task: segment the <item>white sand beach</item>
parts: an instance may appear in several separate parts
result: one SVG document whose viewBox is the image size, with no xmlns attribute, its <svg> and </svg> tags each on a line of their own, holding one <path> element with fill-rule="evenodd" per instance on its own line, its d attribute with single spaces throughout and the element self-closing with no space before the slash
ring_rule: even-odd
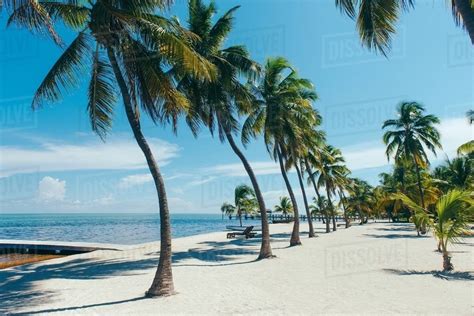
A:
<svg viewBox="0 0 474 316">
<path fill-rule="evenodd" d="M 287 248 L 291 224 L 271 225 L 273 251 L 278 258 L 256 262 L 260 238 L 248 240 L 227 240 L 224 232 L 220 232 L 175 239 L 173 244 L 174 256 L 173 268 L 177 295 L 154 299 L 142 298 L 151 283 L 157 263 L 158 242 L 129 247 L 122 251 L 98 251 L 16 267 L 0 271 L 0 314 L 18 313 L 39 314 L 45 313 L 110 315 L 173 314 L 347 314 L 420 314 L 472 315 L 474 294 L 473 238 L 467 238 L 451 247 L 455 271 L 450 274 L 441 274 L 442 256 L 435 251 L 435 240 L 431 237 L 417 237 L 411 224 L 374 223 L 343 229 L 331 234 L 322 234 L 323 226 L 317 224 L 318 238 L 308 239 L 305 232 L 306 223 L 302 223 L 302 247 Z"/>
</svg>

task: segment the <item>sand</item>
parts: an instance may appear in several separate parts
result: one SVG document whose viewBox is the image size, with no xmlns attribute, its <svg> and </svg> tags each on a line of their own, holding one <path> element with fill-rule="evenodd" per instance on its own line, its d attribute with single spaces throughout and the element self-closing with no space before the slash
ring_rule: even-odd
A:
<svg viewBox="0 0 474 316">
<path fill-rule="evenodd" d="M 329 234 L 323 234 L 322 224 L 315 225 L 320 237 L 308 239 L 305 232 L 306 223 L 302 223 L 302 246 L 288 248 L 291 224 L 271 225 L 273 251 L 278 258 L 256 262 L 260 239 L 227 241 L 224 232 L 220 232 L 175 239 L 173 269 L 177 294 L 169 297 L 145 300 L 142 295 L 148 289 L 156 268 L 158 243 L 150 243 L 126 248 L 122 251 L 98 251 L 11 268 L 0 271 L 0 313 L 43 313 L 108 315 L 175 314 L 240 314 L 244 315 L 315 314 L 429 314 L 472 315 L 474 298 L 473 241 L 470 237 L 451 247 L 455 272 L 448 274 L 440 273 L 443 258 L 435 251 L 436 243 L 432 237 L 417 237 L 411 224 L 372 223 L 362 226 L 358 225 Z"/>
</svg>

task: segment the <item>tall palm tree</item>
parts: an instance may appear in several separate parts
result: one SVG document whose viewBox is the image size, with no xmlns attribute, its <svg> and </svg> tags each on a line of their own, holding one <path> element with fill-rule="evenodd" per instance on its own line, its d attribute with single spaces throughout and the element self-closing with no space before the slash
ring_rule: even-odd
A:
<svg viewBox="0 0 474 316">
<path fill-rule="evenodd" d="M 424 146 L 436 155 L 436 148 L 442 148 L 440 141 L 440 135 L 434 124 L 439 124 L 439 119 L 433 115 L 422 115 L 425 110 L 421 104 L 414 102 L 402 102 L 397 106 L 398 118 L 387 120 L 383 123 L 382 129 L 390 129 L 383 134 L 383 140 L 386 146 L 386 153 L 388 160 L 393 155 L 396 163 L 401 163 L 408 160 L 412 161 L 416 171 L 417 178 L 422 207 L 425 208 L 420 169 L 428 166 L 429 162 Z"/>
<path fill-rule="evenodd" d="M 449 243 L 457 241 L 463 234 L 469 230 L 469 224 L 474 218 L 474 200 L 472 196 L 472 192 L 453 189 L 448 192 L 437 200 L 433 213 L 428 210 L 421 207 L 406 195 L 399 193 L 398 197 L 403 200 L 405 204 L 415 212 L 415 216 L 429 225 L 432 229 L 441 249 L 443 257 L 443 271 L 450 271 L 454 268 L 451 262 L 451 257 L 448 248 Z"/>
<path fill-rule="evenodd" d="M 319 134 L 316 139 L 309 142 L 313 145 L 307 145 L 308 149 L 304 158 L 303 157 L 305 170 L 308 176 L 307 180 L 308 184 L 312 184 L 317 197 L 316 202 L 320 210 L 326 212 L 324 211 L 328 208 L 323 207 L 321 203 L 322 201 L 322 197 L 319 191 L 317 184 L 317 175 L 313 171 L 312 166 L 318 166 L 323 159 L 324 154 L 328 154 L 325 151 L 326 146 L 325 141 L 325 135 L 323 131 L 318 131 Z M 329 223 L 325 218 L 327 219 L 327 214 L 325 213 L 321 220 L 326 224 L 326 232 L 330 231 L 329 227 Z"/>
<path fill-rule="evenodd" d="M 341 11 L 352 19 L 356 20 L 358 32 L 363 45 L 370 49 L 374 49 L 385 55 L 391 47 L 392 37 L 396 32 L 396 24 L 402 11 L 408 11 L 414 7 L 415 0 L 389 0 L 383 1 L 375 0 L 336 0 L 336 5 Z M 474 44 L 474 0 L 450 0 L 453 17 L 456 25 L 461 26 L 466 29 L 470 37 L 472 43 Z"/>
<path fill-rule="evenodd" d="M 339 197 L 340 203 L 342 206 L 343 211 L 343 215 L 345 222 L 345 228 L 349 228 L 350 224 L 349 219 L 347 215 L 346 201 L 347 199 L 345 193 L 349 188 L 351 184 L 349 177 L 350 172 L 348 168 L 344 166 L 344 168 L 341 172 L 336 179 L 336 185 Z"/>
<path fill-rule="evenodd" d="M 280 197 L 280 203 L 274 206 L 274 211 L 278 213 L 282 213 L 285 217 L 286 216 L 293 213 L 293 206 L 290 199 L 288 197 L 284 196 L 285 197 Z"/>
<path fill-rule="evenodd" d="M 250 59 L 249 54 L 244 46 L 232 46 L 225 48 L 223 46 L 232 29 L 235 11 L 240 7 L 234 7 L 229 10 L 214 23 L 212 19 L 217 10 L 213 1 L 207 6 L 200 0 L 189 0 L 189 29 L 200 37 L 201 41 L 194 42 L 193 48 L 214 65 L 218 69 L 217 80 L 205 83 L 200 80 L 196 81 L 193 76 L 182 76 L 179 83 L 180 90 L 186 94 L 192 102 L 192 107 L 187 117 L 187 121 L 193 133 L 197 133 L 200 121 L 204 123 L 213 135 L 217 127 L 220 141 L 227 141 L 234 152 L 240 159 L 251 181 L 258 203 L 261 217 L 262 237 L 259 259 L 269 258 L 273 257 L 270 242 L 269 226 L 264 199 L 254 172 L 249 162 L 235 141 L 233 136 L 238 133 L 239 127 L 237 115 L 245 112 L 253 98 L 245 86 L 239 80 L 242 75 L 249 80 L 255 79 L 261 68 L 257 63 Z"/>
<path fill-rule="evenodd" d="M 264 76 L 257 85 L 252 87 L 255 96 L 255 100 L 242 129 L 242 138 L 245 145 L 251 138 L 263 134 L 265 145 L 271 157 L 279 162 L 281 172 L 294 209 L 295 220 L 290 241 L 290 246 L 300 245 L 299 228 L 299 214 L 297 202 L 287 174 L 287 163 L 291 156 L 292 144 L 302 141 L 306 132 L 314 126 L 316 117 L 311 103 L 316 97 L 311 82 L 305 79 L 299 78 L 296 72 L 290 65 L 288 61 L 281 57 L 267 59 L 264 71 Z"/>
<path fill-rule="evenodd" d="M 336 193 L 337 185 L 341 178 L 347 173 L 347 169 L 344 164 L 344 158 L 339 150 L 330 145 L 326 145 L 325 153 L 314 167 L 315 169 L 313 176 L 318 179 L 317 184 L 318 188 L 325 187 L 327 197 L 329 204 L 329 214 L 332 219 L 333 231 L 337 229 L 335 218 L 335 212 L 331 197 Z M 326 229 L 328 233 L 329 228 L 328 223 L 326 223 Z M 325 220 L 329 220 L 328 216 Z"/>
<path fill-rule="evenodd" d="M 160 296 L 174 294 L 174 288 L 171 265 L 171 234 L 169 210 L 164 181 L 158 165 L 142 131 L 140 123 L 140 114 L 143 110 L 156 123 L 170 122 L 175 130 L 178 117 L 189 105 L 185 96 L 176 89 L 173 77 L 165 70 L 170 64 L 183 73 L 188 73 L 205 81 L 214 78 L 214 68 L 187 45 L 196 38 L 191 33 L 183 29 L 173 21 L 156 14 L 157 10 L 166 8 L 169 4 L 167 0 L 117 1 L 96 0 L 98 1 L 19 1 L 10 16 L 8 23 L 18 23 L 32 30 L 41 31 L 46 28 L 53 35 L 52 22 L 60 21 L 78 34 L 52 67 L 35 93 L 32 104 L 33 108 L 39 108 L 44 101 L 55 102 L 61 99 L 63 93 L 78 84 L 84 69 L 90 69 L 87 106 L 93 130 L 104 140 L 111 126 L 118 95 L 121 95 L 128 121 L 136 141 L 144 155 L 153 178 L 158 198 L 160 215 L 160 256 L 156 275 L 146 296 Z"/>
<path fill-rule="evenodd" d="M 304 142 L 296 143 L 292 143 L 290 146 L 291 150 L 291 154 L 287 163 L 290 166 L 294 166 L 296 170 L 299 183 L 302 194 L 303 200 L 308 221 L 308 235 L 310 239 L 316 236 L 314 230 L 311 213 L 309 205 L 305 187 L 303 179 L 303 174 L 306 170 L 305 161 L 307 155 L 309 154 L 310 148 L 313 148 L 319 145 L 323 140 L 323 136 L 319 131 L 315 130 L 311 129 L 306 131 L 307 135 L 304 138 Z M 321 119 L 320 115 L 315 111 L 315 115 L 316 119 L 315 124 L 320 126 Z"/>
</svg>

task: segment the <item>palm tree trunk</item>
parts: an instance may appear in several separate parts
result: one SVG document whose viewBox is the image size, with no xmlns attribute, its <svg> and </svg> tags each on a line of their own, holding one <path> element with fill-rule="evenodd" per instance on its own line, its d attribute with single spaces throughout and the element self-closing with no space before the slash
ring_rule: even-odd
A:
<svg viewBox="0 0 474 316">
<path fill-rule="evenodd" d="M 442 242 L 441 240 L 441 244 L 443 256 L 443 271 L 452 271 L 454 268 L 453 264 L 451 262 L 451 257 L 448 252 L 447 249 L 446 245 L 443 240 Z"/>
<path fill-rule="evenodd" d="M 152 152 L 142 132 L 139 119 L 134 112 L 132 99 L 128 91 L 127 85 L 124 79 L 112 49 L 108 48 L 107 52 L 117 81 L 121 92 L 128 121 L 130 125 L 137 143 L 145 156 L 150 172 L 153 178 L 158 197 L 160 216 L 160 254 L 158 267 L 150 289 L 146 292 L 146 296 L 152 297 L 157 296 L 165 296 L 174 294 L 174 286 L 172 272 L 172 248 L 171 233 L 170 218 L 164 181 Z"/>
<path fill-rule="evenodd" d="M 314 188 L 315 192 L 317 196 L 318 202 L 319 209 L 322 210 L 321 197 L 316 183 L 313 175 L 310 170 L 311 170 L 309 163 L 305 160 L 306 167 L 309 173 L 310 178 Z M 330 231 L 329 223 L 328 221 L 327 210 L 324 210 L 324 214 L 323 221 L 326 225 L 326 233 L 329 233 Z M 324 217 L 326 217 L 326 221 L 325 222 Z"/>
<path fill-rule="evenodd" d="M 345 228 L 349 228 L 349 220 L 348 220 L 346 208 L 345 203 L 345 196 L 343 191 L 341 189 L 339 192 L 339 197 L 340 197 L 343 208 L 344 213 L 345 227 Z"/>
<path fill-rule="evenodd" d="M 330 209 L 331 214 L 330 214 L 332 218 L 333 227 L 333 231 L 337 231 L 336 230 L 335 213 L 334 210 L 330 196 L 330 193 L 328 188 L 326 185 L 326 190 L 328 197 L 328 201 Z"/>
<path fill-rule="evenodd" d="M 424 193 L 422 187 L 420 171 L 419 167 L 416 161 L 416 160 L 414 161 L 415 165 L 417 178 L 417 182 L 420 195 L 421 203 L 423 209 L 425 209 Z"/>
<path fill-rule="evenodd" d="M 417 162 L 416 163 L 416 159 L 414 159 L 415 166 L 416 170 L 417 179 L 418 187 L 420 195 L 421 203 L 423 209 L 425 210 L 425 206 L 424 193 L 422 187 L 420 171 L 420 169 Z M 426 226 L 423 222 L 422 224 L 419 231 L 417 231 L 419 236 L 419 232 L 424 235 L 425 233 L 426 235 Z"/>
<path fill-rule="evenodd" d="M 240 224 L 241 228 L 243 226 L 242 221 L 242 214 L 240 210 L 240 208 L 238 208 L 238 212 L 237 212 Z"/>
<path fill-rule="evenodd" d="M 285 169 L 281 152 L 279 145 L 277 145 L 277 154 L 280 166 L 281 172 L 285 182 L 291 200 L 293 205 L 294 217 L 294 223 L 291 237 L 290 242 L 290 247 L 292 246 L 301 245 L 299 234 L 299 214 L 296 199 L 290 183 Z"/>
<path fill-rule="evenodd" d="M 471 0 L 454 0 L 454 3 L 458 12 L 459 12 L 462 18 L 463 22 L 463 24 L 468 32 L 471 40 L 471 43 L 474 44 L 474 10 L 471 6 Z"/>
<path fill-rule="evenodd" d="M 306 194 L 303 181 L 301 172 L 297 162 L 296 161 L 295 165 L 302 193 L 305 208 L 307 217 L 308 218 L 309 232 L 309 238 L 311 238 L 315 237 L 314 229 L 312 221 Z"/>
<path fill-rule="evenodd" d="M 268 217 L 264 200 L 262 193 L 260 189 L 255 175 L 249 163 L 244 155 L 236 144 L 233 138 L 231 131 L 227 129 L 225 131 L 226 137 L 230 145 L 234 152 L 240 159 L 251 181 L 258 203 L 261 217 L 262 235 L 262 240 L 258 260 L 273 257 L 270 241 L 270 235 L 269 230 Z"/>
</svg>

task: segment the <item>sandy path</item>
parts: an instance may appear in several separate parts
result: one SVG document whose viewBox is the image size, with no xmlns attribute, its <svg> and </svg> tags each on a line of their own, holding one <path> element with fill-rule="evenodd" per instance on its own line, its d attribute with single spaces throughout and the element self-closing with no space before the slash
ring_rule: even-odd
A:
<svg viewBox="0 0 474 316">
<path fill-rule="evenodd" d="M 436 314 L 473 315 L 474 290 L 473 239 L 465 239 L 464 244 L 453 245 L 453 260 L 456 272 L 447 276 L 439 273 L 442 257 L 435 251 L 435 240 L 430 237 L 417 237 L 410 224 L 372 223 L 364 226 L 356 226 L 329 234 L 320 234 L 318 238 L 309 239 L 302 233 L 303 247 L 287 248 L 291 225 L 271 225 L 272 247 L 279 258 L 255 262 L 259 247 L 259 239 L 227 241 L 223 232 L 181 238 L 174 241 L 174 269 L 175 285 L 178 295 L 156 299 L 143 299 L 143 294 L 150 284 L 157 262 L 158 243 L 145 244 L 122 251 L 98 251 L 0 271 L 0 313 L 42 313 L 115 315 L 120 314 L 306 314 Z M 317 232 L 323 232 L 323 226 L 317 225 Z"/>
</svg>

